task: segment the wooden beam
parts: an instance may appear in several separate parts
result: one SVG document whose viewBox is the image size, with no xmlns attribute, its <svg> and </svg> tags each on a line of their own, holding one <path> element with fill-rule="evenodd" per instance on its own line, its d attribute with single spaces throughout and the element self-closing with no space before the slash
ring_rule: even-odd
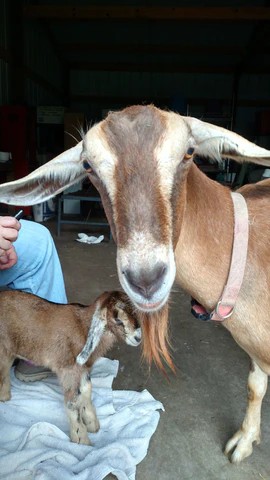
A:
<svg viewBox="0 0 270 480">
<path fill-rule="evenodd" d="M 233 74 L 235 71 L 235 66 L 233 65 L 226 66 L 222 65 L 204 65 L 198 66 L 196 63 L 187 65 L 181 63 L 146 63 L 114 62 L 70 62 L 70 69 L 73 70 L 103 71 L 118 72 L 120 71 L 125 72 L 148 72 L 171 73 L 190 73 L 213 74 Z M 252 66 L 246 65 L 244 73 L 261 74 L 266 74 L 270 73 L 270 66 L 258 65 L 260 66 Z"/>
<path fill-rule="evenodd" d="M 138 21 L 145 20 L 158 21 L 219 21 L 223 22 L 230 21 L 249 21 L 253 22 L 270 20 L 270 7 L 156 7 L 151 7 L 111 6 L 112 5 L 102 6 L 95 5 L 89 6 L 79 6 L 75 5 L 71 6 L 60 6 L 56 4 L 54 5 L 24 5 L 24 16 L 28 18 L 34 18 L 66 20 L 109 20 Z"/>
<path fill-rule="evenodd" d="M 99 71 L 122 72 L 148 72 L 171 73 L 215 73 L 230 74 L 234 72 L 233 67 L 229 66 L 215 66 L 211 65 L 207 66 L 187 65 L 172 63 L 145 63 L 115 62 L 80 62 L 70 62 L 70 70 L 77 70 Z"/>
<path fill-rule="evenodd" d="M 163 44 L 159 45 L 133 44 L 121 43 L 117 44 L 99 43 L 89 43 L 70 43 L 60 44 L 59 47 L 64 53 L 77 52 L 102 53 L 120 53 L 143 54 L 213 54 L 222 55 L 243 54 L 245 51 L 245 47 L 239 46 L 229 46 L 223 45 L 219 46 L 211 45 L 189 45 Z M 265 52 L 267 47 L 263 48 Z M 268 48 L 268 52 L 270 52 L 270 48 Z"/>
<path fill-rule="evenodd" d="M 170 105 L 171 99 L 169 96 L 151 96 L 151 97 L 140 95 L 142 96 L 116 96 L 106 95 L 98 96 L 100 95 L 75 94 L 71 94 L 71 102 L 85 102 L 93 104 L 99 103 L 106 104 L 132 105 L 137 104 L 149 104 L 153 103 L 157 105 L 166 105 L 166 106 Z M 253 107 L 257 108 L 270 107 L 270 101 L 269 97 L 264 99 L 242 99 L 238 100 L 237 107 Z M 187 103 L 191 106 L 205 105 L 209 100 L 213 100 L 213 97 L 206 98 L 196 97 L 188 99 Z M 231 99 L 227 98 L 219 99 L 226 106 L 231 107 Z"/>
</svg>

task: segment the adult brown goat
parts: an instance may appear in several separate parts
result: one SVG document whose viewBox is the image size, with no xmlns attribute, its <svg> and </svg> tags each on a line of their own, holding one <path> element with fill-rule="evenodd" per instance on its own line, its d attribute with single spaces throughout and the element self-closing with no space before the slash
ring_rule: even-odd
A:
<svg viewBox="0 0 270 480">
<path fill-rule="evenodd" d="M 250 161 L 264 165 L 270 165 L 270 152 L 251 143 L 235 133 L 190 117 L 185 117 L 150 106 L 134 106 L 119 112 L 110 113 L 106 119 L 91 128 L 80 143 L 22 179 L 0 186 L 0 201 L 16 205 L 29 205 L 44 201 L 87 175 L 100 192 L 105 210 L 117 245 L 117 265 L 120 282 L 134 304 L 149 321 L 142 324 L 144 332 L 144 350 L 148 359 L 154 358 L 158 364 L 162 356 L 170 362 L 166 345 L 166 305 L 175 276 L 182 287 L 208 310 L 212 310 L 217 304 L 227 280 L 231 257 L 234 226 L 233 204 L 229 189 L 206 177 L 192 161 L 193 155 L 206 156 L 218 161 L 224 156 L 240 162 Z M 223 323 L 238 343 L 251 356 L 252 364 L 248 381 L 249 392 L 247 413 L 241 428 L 226 445 L 226 453 L 232 453 L 231 460 L 237 464 L 252 452 L 252 444 L 260 439 L 261 403 L 267 387 L 267 377 L 270 372 L 270 295 L 270 254 L 269 243 L 270 219 L 268 212 L 270 205 L 270 181 L 266 180 L 257 184 L 245 186 L 240 190 L 248 206 L 250 228 L 247 261 L 243 284 L 232 316 Z"/>
</svg>

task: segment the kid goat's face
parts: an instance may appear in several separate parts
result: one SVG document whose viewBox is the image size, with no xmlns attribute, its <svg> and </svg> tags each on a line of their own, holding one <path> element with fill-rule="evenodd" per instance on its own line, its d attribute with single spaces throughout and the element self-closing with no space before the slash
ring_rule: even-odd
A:
<svg viewBox="0 0 270 480">
<path fill-rule="evenodd" d="M 117 338 L 132 346 L 138 346 L 141 342 L 141 328 L 140 328 L 135 314 L 132 307 L 129 304 L 127 296 L 121 292 L 117 292 L 117 300 L 115 297 L 113 300 L 113 304 L 111 307 L 107 307 L 107 313 L 108 317 L 107 319 L 108 327 Z"/>
</svg>

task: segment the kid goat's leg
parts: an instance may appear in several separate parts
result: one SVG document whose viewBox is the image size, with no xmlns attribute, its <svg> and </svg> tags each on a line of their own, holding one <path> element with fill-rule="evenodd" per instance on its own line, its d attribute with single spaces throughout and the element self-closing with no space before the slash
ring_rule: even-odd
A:
<svg viewBox="0 0 270 480">
<path fill-rule="evenodd" d="M 248 404 L 246 414 L 242 426 L 228 442 L 225 449 L 225 454 L 232 452 L 231 459 L 232 463 L 237 464 L 252 453 L 253 448 L 252 446 L 253 442 L 260 443 L 261 404 L 267 389 L 268 376 L 259 367 L 252 359 L 251 363 L 251 367 L 248 379 Z"/>
<path fill-rule="evenodd" d="M 72 368 L 61 369 L 61 372 L 56 372 L 63 387 L 64 392 L 65 404 L 68 417 L 70 425 L 70 436 L 72 442 L 79 443 L 89 445 L 91 444 L 87 432 L 87 427 L 83 421 L 82 414 L 82 410 L 81 389 L 80 391 L 82 371 L 81 368 L 76 368 L 76 366 Z"/>
<path fill-rule="evenodd" d="M 96 412 L 91 400 L 92 396 L 92 386 L 89 373 L 86 371 L 82 374 L 81 381 L 80 389 L 81 393 L 81 407 L 82 417 L 85 424 L 88 432 L 94 433 L 98 431 L 100 427 Z"/>
<path fill-rule="evenodd" d="M 10 358 L 5 357 L 4 353 L 0 349 L 0 401 L 6 401 L 10 399 L 11 398 L 10 383 L 10 369 L 12 365 L 14 357 Z"/>
<path fill-rule="evenodd" d="M 91 398 L 92 388 L 90 379 L 88 375 L 88 370 L 77 365 L 72 368 L 63 369 L 57 373 L 60 381 L 63 387 L 65 398 L 65 403 L 70 425 L 70 437 L 73 443 L 83 443 L 86 445 L 91 445 L 87 432 L 96 432 L 99 428 L 99 423 L 97 418 L 95 409 L 92 404 Z"/>
</svg>

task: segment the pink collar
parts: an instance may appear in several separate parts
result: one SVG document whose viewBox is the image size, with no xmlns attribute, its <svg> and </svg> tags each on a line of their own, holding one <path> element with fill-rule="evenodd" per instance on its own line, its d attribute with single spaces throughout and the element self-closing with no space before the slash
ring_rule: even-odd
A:
<svg viewBox="0 0 270 480">
<path fill-rule="evenodd" d="M 249 226 L 248 217 L 248 211 L 246 202 L 243 196 L 239 193 L 234 192 L 231 193 L 234 207 L 234 239 L 231 263 L 228 279 L 220 299 L 215 309 L 210 313 L 210 319 L 216 321 L 223 321 L 228 318 L 233 314 L 234 308 L 241 288 L 244 275 L 247 256 Z"/>
</svg>

